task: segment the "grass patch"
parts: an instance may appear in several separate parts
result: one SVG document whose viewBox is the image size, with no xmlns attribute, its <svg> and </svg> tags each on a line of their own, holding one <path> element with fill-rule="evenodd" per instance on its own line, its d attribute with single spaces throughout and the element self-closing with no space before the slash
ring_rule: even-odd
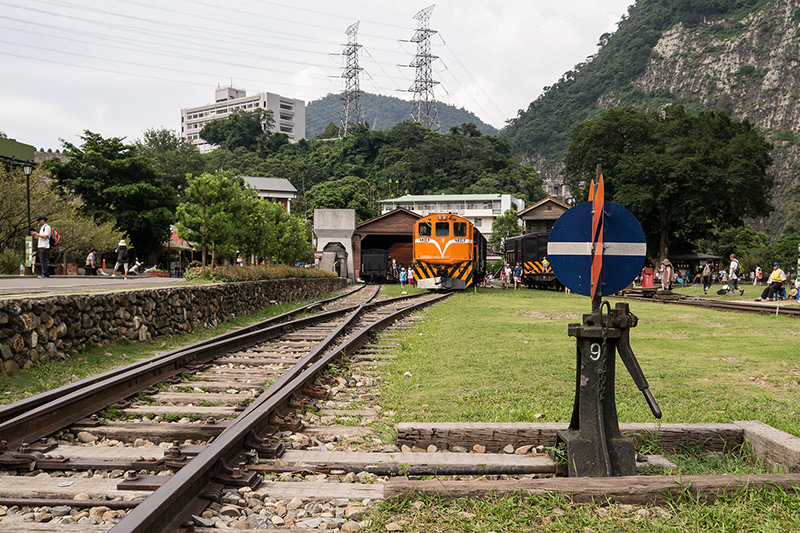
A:
<svg viewBox="0 0 800 533">
<path fill-rule="evenodd" d="M 714 505 L 703 505 L 686 496 L 678 497 L 665 506 L 648 506 L 616 505 L 612 503 L 586 504 L 575 504 L 566 496 L 532 496 L 520 494 L 503 497 L 446 500 L 421 494 L 392 499 L 381 503 L 370 515 L 370 523 L 363 531 L 367 533 L 386 532 L 388 524 L 393 522 L 402 526 L 402 531 L 440 533 L 483 532 L 606 532 L 697 532 L 702 531 L 729 532 L 774 532 L 797 531 L 800 526 L 800 499 L 781 490 L 761 489 L 738 494 L 723 495 Z"/>
<path fill-rule="evenodd" d="M 567 336 L 567 323 L 581 321 L 581 315 L 591 309 L 588 297 L 545 291 L 465 291 L 424 312 L 427 318 L 395 338 L 398 357 L 392 365 L 381 367 L 385 380 L 381 393 L 383 411 L 396 413 L 381 420 L 387 433 L 391 421 L 422 422 L 570 422 L 575 384 L 575 339 Z M 699 423 L 757 419 L 795 435 L 800 435 L 800 409 L 796 399 L 800 390 L 800 363 L 795 352 L 800 330 L 798 319 L 722 312 L 645 302 L 631 302 L 631 310 L 641 321 L 631 332 L 631 344 L 664 414 L 663 423 Z M 587 505 L 574 504 L 568 497 L 515 495 L 498 498 L 446 501 L 424 495 L 386 500 L 370 516 L 369 533 L 383 532 L 391 521 L 401 525 L 403 531 L 440 532 L 592 531 L 597 532 L 800 531 L 800 499 L 779 489 L 759 489 L 725 495 L 709 506 L 685 494 L 662 506 L 616 505 L 610 502 Z M 691 447 L 668 457 L 677 464 L 679 475 L 766 473 L 767 469 L 742 448 L 723 455 Z M 620 422 L 655 422 L 646 403 L 622 364 L 618 364 L 616 384 L 618 410 Z M 645 438 L 647 452 L 660 452 L 657 439 Z M 703 292 L 699 286 L 679 289 L 696 295 Z M 752 298 L 753 287 L 745 285 L 745 298 Z"/>
<path fill-rule="evenodd" d="M 394 363 L 384 367 L 383 408 L 402 414 L 402 421 L 437 422 L 473 421 L 496 422 L 521 422 L 534 421 L 569 422 L 574 394 L 575 339 L 567 336 L 567 323 L 581 321 L 581 314 L 590 310 L 588 297 L 543 291 L 499 291 L 491 288 L 461 293 L 425 312 L 426 320 L 405 331 L 405 341 Z M 631 310 L 641 321 L 631 332 L 631 344 L 664 415 L 662 423 L 707 423 L 757 419 L 792 434 L 800 435 L 800 408 L 796 400 L 800 391 L 800 363 L 795 354 L 800 330 L 798 319 L 722 312 L 645 302 L 632 302 Z M 620 422 L 655 422 L 646 403 L 622 365 L 617 365 L 617 403 Z"/>
</svg>

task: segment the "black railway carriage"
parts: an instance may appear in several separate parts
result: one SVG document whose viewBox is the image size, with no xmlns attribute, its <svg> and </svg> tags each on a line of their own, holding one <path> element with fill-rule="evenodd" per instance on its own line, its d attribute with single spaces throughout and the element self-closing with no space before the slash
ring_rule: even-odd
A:
<svg viewBox="0 0 800 533">
<path fill-rule="evenodd" d="M 361 262 L 360 277 L 366 281 L 373 281 L 386 280 L 388 273 L 388 251 L 383 249 L 368 249 L 361 252 Z"/>
<path fill-rule="evenodd" d="M 418 287 L 435 290 L 464 289 L 483 281 L 486 271 L 487 240 L 468 219 L 449 213 L 440 213 L 426 216 L 418 220 L 414 225 L 413 246 L 413 260 L 412 267 Z"/>
<path fill-rule="evenodd" d="M 544 289 L 551 288 L 559 289 L 563 287 L 553 272 L 547 260 L 547 248 L 549 233 L 533 233 L 505 239 L 506 261 L 513 266 L 518 261 L 523 267 L 523 282 L 527 287 Z"/>
</svg>

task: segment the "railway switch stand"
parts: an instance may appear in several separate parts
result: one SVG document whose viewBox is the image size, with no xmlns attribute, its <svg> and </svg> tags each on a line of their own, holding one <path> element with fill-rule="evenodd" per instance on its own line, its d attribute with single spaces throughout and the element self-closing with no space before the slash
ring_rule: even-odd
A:
<svg viewBox="0 0 800 533">
<path fill-rule="evenodd" d="M 629 311 L 628 304 L 619 302 L 612 311 L 607 301 L 599 309 L 583 316 L 583 324 L 569 324 L 568 334 L 577 340 L 576 387 L 572 418 L 568 430 L 558 431 L 557 449 L 562 442 L 566 449 L 569 477 L 600 477 L 636 475 L 634 442 L 620 435 L 615 399 L 615 378 L 616 354 L 617 352 L 640 390 L 644 395 L 655 417 L 661 418 L 661 412 L 649 389 L 647 382 L 629 343 L 630 329 L 637 325 L 639 319 Z M 604 306 L 610 310 L 606 315 L 601 312 Z"/>
<path fill-rule="evenodd" d="M 630 345 L 630 329 L 637 325 L 639 319 L 631 313 L 627 304 L 619 302 L 612 311 L 610 304 L 602 299 L 604 294 L 613 294 L 627 287 L 642 269 L 646 252 L 645 235 L 638 220 L 622 206 L 604 200 L 604 182 L 598 165 L 598 183 L 590 186 L 589 201 L 574 206 L 560 217 L 551 231 L 548 246 L 548 258 L 559 281 L 574 292 L 591 297 L 592 313 L 584 314 L 582 324 L 569 324 L 568 334 L 576 338 L 577 351 L 575 395 L 572 418 L 568 429 L 557 433 L 556 453 L 565 451 L 569 476 L 590 477 L 626 476 L 636 474 L 634 442 L 622 436 L 619 427 L 615 398 L 615 369 L 617 352 L 657 418 L 661 418 L 661 413 Z M 564 457 L 553 457 L 559 461 Z"/>
</svg>

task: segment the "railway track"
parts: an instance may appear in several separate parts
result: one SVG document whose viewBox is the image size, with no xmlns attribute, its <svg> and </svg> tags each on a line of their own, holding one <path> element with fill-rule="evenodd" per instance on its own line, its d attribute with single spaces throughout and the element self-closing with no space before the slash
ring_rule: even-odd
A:
<svg viewBox="0 0 800 533">
<path fill-rule="evenodd" d="M 379 415 L 371 403 L 374 379 L 360 368 L 390 354 L 370 343 L 378 330 L 401 326 L 410 314 L 447 296 L 426 294 L 376 301 L 377 289 L 368 287 L 339 298 L 315 303 L 290 313 L 176 350 L 0 408 L 0 516 L 0 527 L 9 522 L 37 524 L 37 531 L 60 530 L 74 523 L 117 532 L 190 530 L 225 520 L 254 529 L 290 525 L 307 518 L 306 527 L 337 527 L 359 512 L 350 502 L 373 500 L 377 494 L 373 480 L 381 473 L 391 474 L 398 466 L 392 454 L 359 453 L 358 446 L 374 451 L 359 422 Z M 313 483 L 321 477 L 342 478 L 343 483 Z M 351 440 L 347 452 L 335 453 L 344 440 Z"/>
<path fill-rule="evenodd" d="M 768 315 L 768 314 L 800 317 L 800 307 L 785 304 L 778 301 L 764 301 L 760 302 L 750 301 L 724 301 L 698 297 L 692 297 L 680 295 L 673 295 L 676 297 L 666 298 L 651 298 L 632 295 L 628 294 L 625 299 L 631 300 L 651 302 L 658 302 L 666 304 L 675 304 L 719 310 Z"/>
</svg>

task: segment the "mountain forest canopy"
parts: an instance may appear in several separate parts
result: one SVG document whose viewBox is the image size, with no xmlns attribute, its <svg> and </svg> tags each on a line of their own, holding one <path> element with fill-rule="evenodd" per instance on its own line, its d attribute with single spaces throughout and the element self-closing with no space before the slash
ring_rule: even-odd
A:
<svg viewBox="0 0 800 533">
<path fill-rule="evenodd" d="M 304 211 L 310 216 L 314 208 L 336 207 L 355 207 L 359 221 L 379 215 L 378 200 L 409 194 L 509 193 L 532 203 L 546 196 L 541 178 L 531 166 L 515 162 L 509 142 L 496 136 L 483 134 L 471 123 L 451 127 L 448 133 L 434 132 L 415 122 L 401 122 L 386 130 L 372 131 L 364 125 L 357 125 L 346 138 L 322 140 L 311 139 L 281 145 L 274 152 L 262 150 L 262 143 L 252 142 L 252 135 L 236 134 L 237 127 L 249 129 L 248 122 L 235 118 L 218 120 L 217 131 L 226 131 L 226 145 L 203 156 L 206 162 L 205 171 L 211 173 L 222 171 L 231 175 L 286 178 L 299 190 L 293 209 Z"/>
<path fill-rule="evenodd" d="M 396 97 L 367 93 L 360 95 L 364 118 L 364 123 L 372 130 L 381 130 L 390 129 L 399 123 L 410 120 L 411 102 Z M 306 138 L 329 138 L 338 137 L 343 103 L 341 94 L 329 94 L 322 98 L 309 102 L 306 108 Z M 492 126 L 483 122 L 473 113 L 463 108 L 458 108 L 448 104 L 437 102 L 437 110 L 442 133 L 453 127 L 466 123 L 473 123 L 482 133 L 496 135 L 499 131 Z"/>
<path fill-rule="evenodd" d="M 747 220 L 755 227 L 769 233 L 771 242 L 790 230 L 800 214 L 800 183 L 795 170 L 800 162 L 800 124 L 796 119 L 800 104 L 793 81 L 800 75 L 800 69 L 794 60 L 800 39 L 797 29 L 800 12 L 794 0 L 638 0 L 619 23 L 617 31 L 600 36 L 596 52 L 567 72 L 513 119 L 500 134 L 511 142 L 518 160 L 533 162 L 545 180 L 560 180 L 573 129 L 583 122 L 613 107 L 627 107 L 645 112 L 662 110 L 669 105 L 682 105 L 689 112 L 717 111 L 738 119 L 747 119 L 774 145 L 770 153 L 775 163 L 768 171 L 774 178 L 772 212 Z"/>
<path fill-rule="evenodd" d="M 574 196 L 588 197 L 587 186 L 594 175 L 596 164 L 601 164 L 605 179 L 606 198 L 627 207 L 641 222 L 651 246 L 658 242 L 655 255 L 661 260 L 668 256 L 670 243 L 680 239 L 693 241 L 709 236 L 717 225 L 741 226 L 746 216 L 766 215 L 771 207 L 768 202 L 773 178 L 766 172 L 772 162 L 769 152 L 771 147 L 747 121 L 736 121 L 720 113 L 704 111 L 694 115 L 679 106 L 670 106 L 662 112 L 645 113 L 626 108 L 613 108 L 581 124 L 573 131 L 573 140 L 565 161 L 566 182 L 572 187 Z"/>
<path fill-rule="evenodd" d="M 524 110 L 520 110 L 518 114 L 502 132 L 524 160 L 539 156 L 560 161 L 565 156 L 570 140 L 570 133 L 578 124 L 602 111 L 602 96 L 613 93 L 617 105 L 650 107 L 662 105 L 670 100 L 653 94 L 648 98 L 632 83 L 644 70 L 662 33 L 676 24 L 697 25 L 711 17 L 730 16 L 742 16 L 765 3 L 769 0 L 639 0 L 634 3 L 613 34 L 603 34 L 598 41 L 598 52 L 566 73 L 553 85 L 544 88 L 543 93 Z M 650 105 L 644 105 L 646 100 L 650 100 Z"/>
</svg>

